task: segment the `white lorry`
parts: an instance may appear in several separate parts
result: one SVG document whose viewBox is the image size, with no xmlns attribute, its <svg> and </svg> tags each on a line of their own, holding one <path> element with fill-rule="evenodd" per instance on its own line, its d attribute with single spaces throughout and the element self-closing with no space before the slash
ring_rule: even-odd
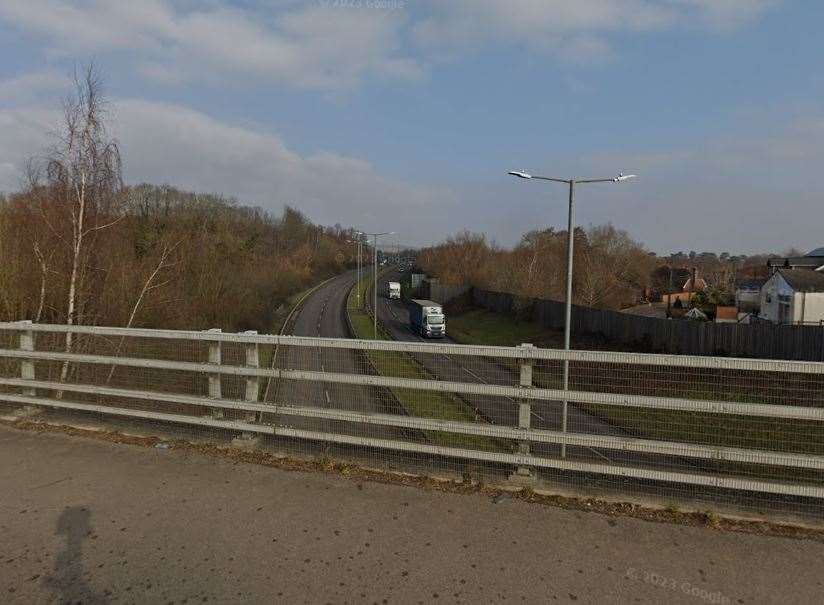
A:
<svg viewBox="0 0 824 605">
<path fill-rule="evenodd" d="M 441 305 L 435 302 L 427 300 L 411 300 L 409 307 L 410 328 L 415 332 L 426 338 L 442 338 L 446 336 L 446 323 L 444 314 Z"/>
<path fill-rule="evenodd" d="M 401 284 L 398 282 L 393 282 L 389 281 L 387 287 L 387 298 L 392 299 L 401 299 Z"/>
</svg>

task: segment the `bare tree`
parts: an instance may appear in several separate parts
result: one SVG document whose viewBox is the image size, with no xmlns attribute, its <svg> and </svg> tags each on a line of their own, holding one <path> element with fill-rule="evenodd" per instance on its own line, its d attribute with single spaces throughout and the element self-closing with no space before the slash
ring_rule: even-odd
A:
<svg viewBox="0 0 824 605">
<path fill-rule="evenodd" d="M 120 153 L 116 141 L 109 138 L 104 124 L 105 102 L 102 96 L 100 79 L 91 63 L 80 75 L 75 74 L 75 93 L 64 102 L 64 121 L 56 144 L 47 157 L 45 173 L 50 194 L 63 213 L 68 215 L 70 231 L 64 242 L 69 245 L 70 263 L 66 304 L 66 324 L 73 325 L 78 319 L 79 300 L 83 291 L 89 256 L 94 244 L 95 234 L 121 220 L 113 211 L 113 204 L 122 185 Z M 65 348 L 68 353 L 72 347 L 72 334 L 67 332 Z M 65 380 L 69 363 L 65 363 L 61 372 L 61 380 Z"/>
<path fill-rule="evenodd" d="M 40 247 L 36 239 L 33 245 L 33 250 L 39 266 L 40 274 L 40 286 L 38 300 L 37 310 L 33 319 L 36 324 L 41 321 L 46 299 L 46 288 L 48 273 L 48 266 L 50 259 L 45 256 Z"/>
<path fill-rule="evenodd" d="M 151 291 L 163 287 L 172 280 L 167 280 L 157 283 L 155 281 L 163 270 L 172 266 L 176 263 L 169 261 L 171 255 L 181 242 L 179 242 L 171 246 L 165 245 L 161 253 L 157 264 L 145 280 L 141 289 L 134 303 L 127 323 L 125 327 L 131 328 L 138 313 L 147 296 Z M 114 355 L 118 357 L 124 343 L 125 337 L 121 337 L 120 341 L 117 347 Z M 116 365 L 112 365 L 107 378 L 107 384 L 111 381 L 116 369 Z"/>
</svg>

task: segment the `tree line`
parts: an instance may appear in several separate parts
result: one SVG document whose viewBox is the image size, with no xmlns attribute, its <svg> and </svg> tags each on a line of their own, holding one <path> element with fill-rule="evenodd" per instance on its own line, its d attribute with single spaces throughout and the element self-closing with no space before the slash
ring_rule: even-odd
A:
<svg viewBox="0 0 824 605">
<path fill-rule="evenodd" d="M 26 185 L 18 192 L 0 197 L 0 318 L 6 321 L 28 319 L 38 322 L 191 329 L 221 328 L 231 331 L 253 329 L 268 333 L 289 296 L 352 265 L 352 230 L 314 225 L 296 210 L 287 206 L 279 218 L 222 196 L 190 193 L 167 186 L 123 185 L 119 147 L 106 131 L 106 108 L 97 74 L 91 66 L 76 81 L 75 93 L 65 102 L 64 117 L 53 146 L 28 164 Z"/>
<path fill-rule="evenodd" d="M 557 300 L 565 298 L 567 232 L 548 228 L 526 232 L 515 247 L 506 249 L 489 242 L 484 234 L 464 232 L 449 238 L 443 244 L 420 251 L 417 264 L 425 271 L 450 284 L 469 284 L 478 288 L 511 293 L 524 297 Z M 626 233 L 609 224 L 574 229 L 574 267 L 573 282 L 574 302 L 585 306 L 607 308 L 619 308 L 635 303 L 639 294 L 649 283 L 651 272 L 656 263 L 652 255 Z"/>
<path fill-rule="evenodd" d="M 694 270 L 709 286 L 708 290 L 714 299 L 728 301 L 733 298 L 736 284 L 740 279 L 765 277 L 767 273 L 767 259 L 776 255 L 764 254 L 752 256 L 708 253 L 678 253 L 658 257 L 624 231 L 609 224 L 574 229 L 573 303 L 598 308 L 621 309 L 642 302 L 660 300 L 662 294 L 681 289 Z M 420 251 L 417 258 L 418 267 L 447 284 L 471 285 L 478 288 L 511 293 L 521 297 L 554 300 L 565 300 L 567 232 L 549 228 L 527 232 L 512 249 L 502 248 L 479 233 L 463 232 L 449 238 L 442 244 Z M 801 255 L 798 251 L 790 250 L 786 255 Z"/>
</svg>

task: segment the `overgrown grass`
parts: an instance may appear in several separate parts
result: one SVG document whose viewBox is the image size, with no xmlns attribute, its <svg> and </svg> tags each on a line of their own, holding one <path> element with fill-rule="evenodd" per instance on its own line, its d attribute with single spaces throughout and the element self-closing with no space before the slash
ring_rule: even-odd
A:
<svg viewBox="0 0 824 605">
<path fill-rule="evenodd" d="M 465 402 L 451 394 L 413 389 L 391 388 L 390 390 L 410 416 L 447 420 L 471 422 L 476 421 L 474 412 Z M 378 373 L 387 376 L 420 379 L 432 379 L 426 370 L 407 354 L 387 351 L 367 351 L 366 354 Z M 371 277 L 366 277 L 351 290 L 347 302 L 347 311 L 355 337 L 370 340 L 375 338 L 372 318 L 366 311 L 364 307 L 365 296 L 372 281 Z M 423 431 L 429 441 L 438 445 L 486 450 L 500 450 L 500 446 L 495 440 L 478 436 L 449 433 L 438 431 Z M 379 324 L 377 338 L 381 340 L 392 340 Z M 361 293 L 361 305 L 357 304 L 357 293 L 359 289 Z"/>
<path fill-rule="evenodd" d="M 543 330 L 537 324 L 497 314 L 481 309 L 474 309 L 458 315 L 449 316 L 449 334 L 455 340 L 463 343 L 496 346 L 517 346 L 523 343 L 528 342 L 535 344 L 535 340 L 544 343 L 557 339 L 557 335 L 553 331 Z"/>
</svg>

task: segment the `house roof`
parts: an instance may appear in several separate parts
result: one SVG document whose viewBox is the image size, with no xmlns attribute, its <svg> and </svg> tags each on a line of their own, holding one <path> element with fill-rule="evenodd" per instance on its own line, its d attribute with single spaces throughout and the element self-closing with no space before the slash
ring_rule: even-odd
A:
<svg viewBox="0 0 824 605">
<path fill-rule="evenodd" d="M 824 247 L 820 247 L 811 251 L 804 256 L 811 257 L 824 257 Z"/>
<path fill-rule="evenodd" d="M 777 270 L 792 289 L 797 292 L 824 292 L 824 274 L 814 271 L 799 269 L 794 270 L 781 269 Z"/>
<path fill-rule="evenodd" d="M 762 286 L 767 282 L 767 278 L 750 278 L 744 279 L 737 280 L 736 285 L 736 289 L 741 290 L 750 290 L 755 291 L 760 290 Z"/>
<path fill-rule="evenodd" d="M 693 281 L 692 276 L 687 280 L 683 286 L 682 290 L 686 292 L 687 291 L 699 291 L 707 289 L 707 283 L 703 278 L 699 276 L 695 281 L 695 285 L 693 288 Z"/>
<path fill-rule="evenodd" d="M 767 263 L 769 267 L 782 267 L 787 268 L 806 267 L 815 269 L 824 265 L 824 256 L 817 256 L 808 255 L 800 257 L 776 258 L 768 259 Z"/>
</svg>

